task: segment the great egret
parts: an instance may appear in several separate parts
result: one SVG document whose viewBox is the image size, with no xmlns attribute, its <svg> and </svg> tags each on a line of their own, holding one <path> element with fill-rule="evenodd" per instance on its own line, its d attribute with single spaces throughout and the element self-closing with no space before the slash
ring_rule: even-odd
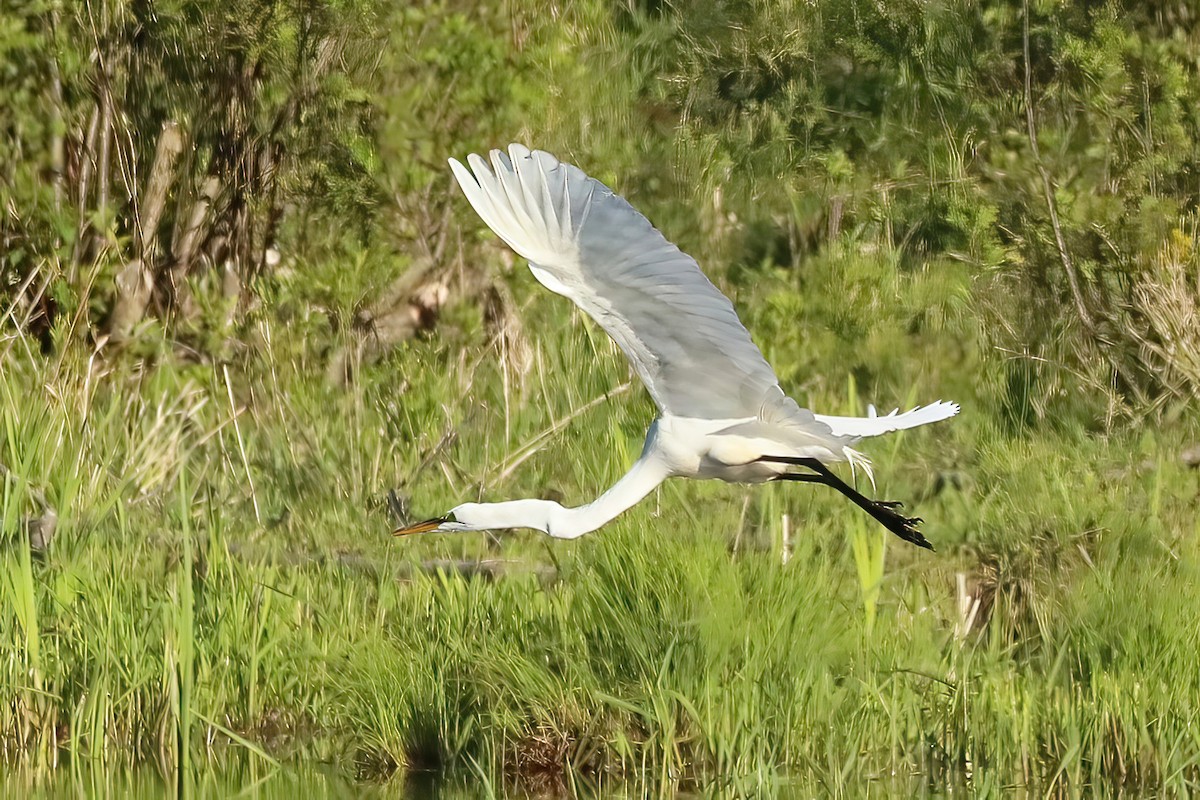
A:
<svg viewBox="0 0 1200 800">
<path fill-rule="evenodd" d="M 820 415 L 801 407 L 780 389 L 777 377 L 739 320 L 732 304 L 704 275 L 695 261 L 672 244 L 626 201 L 576 167 L 561 162 L 549 154 L 512 143 L 507 153 L 493 149 L 490 164 L 474 153 L 467 158 L 470 170 L 453 158 L 448 162 L 467 199 L 487 225 L 528 263 L 535 278 L 547 288 L 570 299 L 605 329 L 625 354 L 659 408 L 660 416 L 650 425 L 642 453 L 625 476 L 592 503 L 571 509 L 540 498 L 458 505 L 443 517 L 396 529 L 395 535 L 440 531 L 531 528 L 563 540 L 594 531 L 642 499 L 668 477 L 715 478 L 730 482 L 754 483 L 781 480 L 821 483 L 838 490 L 895 534 L 912 543 L 933 549 L 916 527 L 921 520 L 900 515 L 900 503 L 869 500 L 830 471 L 825 464 L 844 460 L 872 475 L 868 459 L 851 447 L 861 439 L 943 420 L 959 412 L 958 404 L 941 401 L 903 413 L 858 418 Z"/>
</svg>

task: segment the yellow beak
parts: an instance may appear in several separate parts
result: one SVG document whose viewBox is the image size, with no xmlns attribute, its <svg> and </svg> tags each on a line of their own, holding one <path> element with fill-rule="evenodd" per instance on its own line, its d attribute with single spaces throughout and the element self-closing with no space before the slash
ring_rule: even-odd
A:
<svg viewBox="0 0 1200 800">
<path fill-rule="evenodd" d="M 403 536 L 428 532 L 436 530 L 441 524 L 447 521 L 447 518 L 443 517 L 424 521 L 407 526 L 396 528 L 392 533 L 393 536 Z"/>
</svg>

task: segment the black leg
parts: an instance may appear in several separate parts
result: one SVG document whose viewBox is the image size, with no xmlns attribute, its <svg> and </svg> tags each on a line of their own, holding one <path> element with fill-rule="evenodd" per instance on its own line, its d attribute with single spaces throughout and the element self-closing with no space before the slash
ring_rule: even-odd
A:
<svg viewBox="0 0 1200 800">
<path fill-rule="evenodd" d="M 784 473 L 771 480 L 780 481 L 809 482 L 825 484 L 825 480 L 821 475 L 804 473 Z"/>
<path fill-rule="evenodd" d="M 916 528 L 922 519 L 904 517 L 895 510 L 903 506 L 900 502 L 886 501 L 875 501 L 866 497 L 844 482 L 817 459 L 776 456 L 763 456 L 760 461 L 786 464 L 805 467 L 817 474 L 782 474 L 775 480 L 780 480 L 821 483 L 834 488 L 858 505 L 890 531 L 906 541 L 931 550 L 935 549 Z"/>
</svg>

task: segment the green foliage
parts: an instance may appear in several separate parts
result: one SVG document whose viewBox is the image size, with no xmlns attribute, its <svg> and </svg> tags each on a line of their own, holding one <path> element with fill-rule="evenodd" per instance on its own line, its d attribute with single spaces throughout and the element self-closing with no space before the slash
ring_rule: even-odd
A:
<svg viewBox="0 0 1200 800">
<path fill-rule="evenodd" d="M 79 71 L 71 54 L 66 55 L 61 66 L 53 58 L 57 40 L 48 17 L 51 3 L 7 1 L 0 5 L 0 105 L 7 110 L 0 122 L 0 207 L 6 210 L 0 217 L 0 289 L 8 297 L 34 268 L 39 258 L 59 247 L 69 246 L 75 238 L 74 217 L 64 209 L 64 198 L 52 175 L 63 170 L 61 152 L 56 153 L 52 143 L 63 136 L 65 124 L 59 107 L 56 113 L 46 113 L 44 107 L 51 92 L 62 91 L 60 69 L 70 75 Z"/>
<path fill-rule="evenodd" d="M 372 296 L 405 269 L 426 274 L 447 260 L 460 238 L 444 168 L 445 157 L 521 138 L 564 154 L 627 194 L 715 269 L 748 281 L 764 264 L 808 271 L 814 254 L 851 244 L 894 255 L 894 269 L 911 273 L 941 258 L 963 270 L 985 344 L 1024 359 L 1010 365 L 1015 420 L 1133 416 L 1195 395 L 1194 368 L 1173 353 L 1187 350 L 1176 319 L 1200 303 L 1159 257 L 1190 226 L 1200 154 L 1200 92 L 1188 44 L 1197 35 L 1191 14 L 1023 2 L 866 4 L 856 1 L 577 5 L 560 10 L 437 3 L 397 6 L 375 2 L 227 5 L 195 0 L 145 6 L 113 1 L 88 14 L 52 3 L 19 3 L 3 15 L 1 87 L 10 116 L 0 141 L 4 281 L 12 292 L 33 275 L 26 318 L 52 322 L 58 304 L 72 311 L 99 275 L 104 290 L 136 244 L 139 203 L 163 122 L 180 122 L 190 142 L 161 237 L 170 256 L 206 177 L 220 177 L 227 220 L 205 240 L 216 263 L 232 255 L 244 282 L 268 273 L 261 253 L 277 242 L 300 271 L 298 302 L 338 291 L 319 265 L 344 260 L 369 266 L 355 295 Z M 105 139 L 91 128 L 113 104 L 112 164 L 96 161 Z M 1077 381 L 1096 398 L 1088 404 L 1063 403 Z M 89 305 L 103 318 L 111 290 Z M 91 257 L 102 265 L 95 274 L 75 267 Z M 219 279 L 199 289 L 230 294 Z"/>
<path fill-rule="evenodd" d="M 0 133 L 0 204 L 8 210 L 0 221 L 0 275 L 22 323 L 46 329 L 62 318 L 74 329 L 79 305 L 100 325 L 132 288 L 115 282 L 123 265 L 136 258 L 145 261 L 158 306 L 180 304 L 182 319 L 192 316 L 181 284 L 215 264 L 233 263 L 238 281 L 211 281 L 225 297 L 236 296 L 265 266 L 265 249 L 281 239 L 281 218 L 292 215 L 335 238 L 357 234 L 360 244 L 379 200 L 368 81 L 374 65 L 366 58 L 384 37 L 376 25 L 376 2 L 229 4 L 192 0 L 150 4 L 108 0 L 99 4 L 19 3 L 0 7 L 0 96 L 7 112 Z M 150 183 L 170 125 L 180 132 L 176 160 L 165 160 L 159 186 Z"/>
<path fill-rule="evenodd" d="M 811 252 L 847 238 L 901 254 L 899 267 L 910 270 L 931 257 L 950 256 L 974 277 L 977 312 L 995 346 L 1028 355 L 1035 415 L 1069 411 L 1053 398 L 1082 374 L 1091 391 L 1115 388 L 1108 401 L 1137 410 L 1160 393 L 1177 391 L 1145 357 L 1145 342 L 1162 344 L 1162 325 L 1146 324 L 1145 300 L 1136 294 L 1149 264 L 1196 201 L 1199 85 L 1186 43 L 1196 36 L 1188 15 L 1146 16 L 1114 7 L 996 3 L 876 4 L 832 0 L 815 3 L 697 3 L 629 15 L 626 20 L 641 36 L 630 40 L 654 66 L 644 86 L 679 121 L 675 138 L 681 159 L 703 189 L 699 208 L 712 211 L 706 250 L 755 267 L 764 259 L 807 271 Z M 1105 412 L 1095 404 L 1082 410 L 1085 417 Z"/>
<path fill-rule="evenodd" d="M 13 657 L 0 672 L 6 702 L 0 720 L 10 755 L 32 766 L 51 757 L 54 730 L 74 761 L 122 762 L 162 752 L 176 765 L 179 732 L 192 730 L 193 765 L 239 756 L 269 770 L 267 757 L 330 758 L 377 767 L 480 764 L 485 774 L 573 768 L 608 785 L 615 775 L 660 789 L 683 777 L 729 793 L 894 791 L 1011 786 L 1084 793 L 1122 782 L 1130 789 L 1189 790 L 1200 757 L 1190 700 L 1199 689 L 1190 585 L 1195 579 L 1194 479 L 1173 457 L 1184 432 L 1100 439 L 1070 432 L 1012 437 L 978 404 L 953 425 L 913 432 L 877 450 L 886 495 L 916 499 L 939 555 L 893 545 L 877 552 L 837 496 L 809 487 L 734 488 L 703 482 L 673 482 L 602 532 L 565 546 L 527 534 L 390 539 L 383 495 L 394 484 L 418 513 L 436 512 L 477 493 L 486 498 L 555 492 L 574 504 L 614 478 L 633 457 L 651 409 L 638 393 L 617 394 L 545 440 L 546 430 L 626 378 L 621 356 L 551 296 L 538 294 L 525 313 L 539 331 L 538 375 L 573 374 L 562 386 L 508 381 L 499 358 L 462 363 L 460 351 L 488 347 L 477 323 L 409 347 L 344 390 L 326 387 L 307 344 L 265 333 L 259 351 L 218 371 L 120 368 L 97 385 L 81 361 L 30 361 L 43 381 L 9 380 L 0 394 L 6 536 L 0 636 Z M 29 487 L 39 487 L 62 513 L 58 535 L 46 551 L 32 553 L 18 520 L 34 510 Z M 940 395 L 950 378 L 911 358 L 895 374 Z M 493 559 L 507 571 L 494 581 L 421 565 Z M 955 579 L 960 572 L 986 604 L 966 634 Z M 858 394 L 832 383 L 810 385 L 811 403 L 835 410 Z M 795 554 L 782 565 L 777 533 L 784 513 L 790 518 Z M 773 337 L 797 318 L 762 316 L 755 331 Z M 901 309 L 928 290 L 915 281 L 900 286 Z M 774 358 L 790 374 L 801 351 L 782 348 Z M 532 442 L 540 443 L 518 470 L 503 470 Z M 869 275 L 880 266 L 849 261 L 843 271 Z"/>
<path fill-rule="evenodd" d="M 465 767 L 502 786 L 505 769 L 595 781 L 602 796 L 617 775 L 638 795 L 693 782 L 726 794 L 1004 793 L 1195 792 L 1198 773 L 1195 480 L 1175 455 L 1197 435 L 1188 411 L 1199 387 L 1196 18 L 1182 9 L 1010 2 L 866 3 L 853 0 L 535 5 L 349 2 L 0 2 L 0 304 L 9 334 L 0 344 L 0 651 L 0 750 L 19 766 L 156 761 L 190 788 L 202 763 L 245 763 L 252 777 L 291 756 L 354 763 L 362 776 L 424 766 Z M 452 187 L 444 160 L 516 140 L 555 151 L 625 194 L 727 290 L 788 391 L 802 403 L 837 414 L 954 398 L 965 410 L 953 423 L 877 443 L 881 495 L 914 501 L 939 554 L 899 547 L 819 488 L 671 482 L 605 530 L 569 545 L 525 535 L 388 538 L 397 505 L 410 515 L 439 513 L 463 500 L 538 496 L 585 502 L 635 458 L 654 409 L 613 343 L 590 321 L 513 269 Z M 156 279 L 164 279 L 205 180 L 221 180 L 204 251 L 184 283 L 195 313 L 164 313 L 119 353 L 85 332 L 110 310 L 118 273 L 136 255 L 145 182 L 166 120 L 187 133 L 160 230 Z M 345 387 L 322 380 L 334 352 L 362 346 L 362 314 L 403 274 L 486 288 L 504 298 L 512 326 L 474 301 L 447 305 L 435 330 L 362 367 Z M 101 203 L 99 139 L 88 132 L 111 100 L 115 134 Z M 221 241 L 249 247 L 236 292 L 227 290 Z M 57 510 L 57 538 L 37 548 L 29 525 L 47 506 Z M 456 563 L 493 565 L 499 576 L 466 578 Z M 795 552 L 780 563 L 785 516 Z M 1161 424 L 1139 428 L 1137 417 L 1161 408 Z M 284 254 L 273 270 L 262 255 L 270 242 Z M 163 283 L 151 303 L 173 302 Z"/>
</svg>

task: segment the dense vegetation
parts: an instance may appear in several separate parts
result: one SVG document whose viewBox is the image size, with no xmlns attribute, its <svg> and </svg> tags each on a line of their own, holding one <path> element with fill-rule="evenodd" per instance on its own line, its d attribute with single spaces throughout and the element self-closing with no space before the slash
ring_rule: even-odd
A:
<svg viewBox="0 0 1200 800">
<path fill-rule="evenodd" d="M 762 2 L 509 4 L 316 0 L 288 2 L 0 0 L 0 520 L 0 745 L 7 760 L 40 774 L 57 764 L 155 762 L 186 781 L 200 760 L 336 757 L 361 778 L 435 765 L 524 780 L 834 793 L 1025 787 L 1045 793 L 1090 793 L 1118 787 L 1184 793 L 1200 789 L 1200 606 L 1196 475 L 1178 455 L 1194 441 L 1200 377 L 1200 18 L 1188 4 Z M 671 483 L 601 533 L 567 544 L 521 534 L 390 540 L 392 523 L 476 497 L 555 496 L 575 505 L 611 483 L 636 455 L 653 407 L 601 330 L 533 283 L 452 189 L 444 159 L 515 140 L 556 152 L 624 193 L 728 291 L 786 387 L 800 402 L 838 413 L 952 397 L 965 407 L 955 422 L 874 444 L 883 491 L 917 503 L 937 555 L 900 546 L 832 496 L 806 487 Z"/>
</svg>

